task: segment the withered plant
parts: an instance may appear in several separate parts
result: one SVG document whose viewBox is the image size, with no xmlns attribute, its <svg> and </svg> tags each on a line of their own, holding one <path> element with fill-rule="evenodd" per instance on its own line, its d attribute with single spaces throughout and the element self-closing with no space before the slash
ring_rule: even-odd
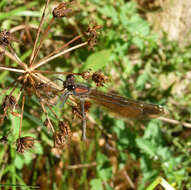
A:
<svg viewBox="0 0 191 190">
<path fill-rule="evenodd" d="M 44 57 L 39 59 L 39 53 L 50 31 L 52 25 L 57 19 L 71 15 L 72 13 L 71 3 L 61 3 L 53 9 L 51 18 L 47 21 L 46 16 L 47 8 L 49 4 L 49 0 L 47 0 L 42 14 L 33 45 L 31 54 L 28 62 L 23 62 L 19 57 L 12 46 L 12 42 L 23 43 L 15 37 L 13 33 L 18 30 L 25 29 L 30 42 L 32 42 L 32 38 L 30 32 L 30 26 L 26 25 L 13 28 L 9 31 L 4 30 L 0 32 L 0 44 L 1 60 L 3 56 L 8 58 L 17 63 L 17 67 L 11 67 L 0 64 L 0 70 L 5 71 L 14 72 L 19 75 L 12 84 L 3 88 L 1 94 L 2 96 L 7 90 L 11 90 L 9 94 L 4 96 L 2 104 L 3 113 L 0 116 L 0 122 L 2 126 L 5 118 L 10 114 L 20 118 L 19 136 L 17 140 L 17 152 L 23 153 L 25 149 L 32 148 L 34 144 L 34 139 L 28 136 L 24 137 L 21 135 L 22 131 L 23 115 L 26 101 L 26 96 L 34 96 L 38 99 L 40 106 L 46 117 L 44 124 L 47 128 L 52 130 L 54 139 L 54 143 L 55 147 L 62 148 L 71 137 L 71 131 L 68 124 L 65 124 L 57 115 L 52 108 L 54 106 L 54 102 L 50 103 L 52 99 L 64 91 L 63 86 L 60 86 L 43 74 L 68 74 L 79 75 L 86 79 L 88 74 L 89 76 L 92 74 L 86 73 L 60 72 L 45 70 L 39 70 L 39 68 L 47 64 L 51 61 L 65 54 L 81 47 L 88 46 L 88 49 L 93 49 L 93 47 L 96 43 L 97 39 L 97 30 L 100 29 L 100 26 L 89 27 L 87 31 L 80 35 L 75 36 L 73 39 L 66 43 L 64 43 Z M 59 131 L 55 129 L 54 122 L 49 117 L 47 109 L 48 109 L 52 112 L 59 124 Z M 96 82 L 101 86 L 101 81 L 94 76 Z M 16 98 L 14 94 L 17 88 L 19 89 L 19 93 Z M 43 26 L 46 20 L 46 27 L 43 31 Z M 87 40 L 82 42 L 82 38 Z"/>
</svg>

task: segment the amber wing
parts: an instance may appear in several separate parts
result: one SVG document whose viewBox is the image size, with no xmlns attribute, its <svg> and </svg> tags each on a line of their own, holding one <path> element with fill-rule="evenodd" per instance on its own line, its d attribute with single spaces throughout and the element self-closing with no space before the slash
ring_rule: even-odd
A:
<svg viewBox="0 0 191 190">
<path fill-rule="evenodd" d="M 159 105 L 152 104 L 146 103 L 141 102 L 126 98 L 119 96 L 115 94 L 110 93 L 106 93 L 92 89 L 89 95 L 89 97 L 93 100 L 98 104 L 103 106 L 107 108 L 112 112 L 123 117 L 128 118 L 136 118 L 140 119 L 156 117 L 161 115 L 164 111 L 163 107 Z"/>
</svg>

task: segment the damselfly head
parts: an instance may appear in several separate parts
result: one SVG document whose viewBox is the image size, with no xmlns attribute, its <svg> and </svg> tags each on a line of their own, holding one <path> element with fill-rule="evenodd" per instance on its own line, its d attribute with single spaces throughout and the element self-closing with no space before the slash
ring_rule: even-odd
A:
<svg viewBox="0 0 191 190">
<path fill-rule="evenodd" d="M 72 91 L 76 88 L 75 79 L 74 75 L 70 74 L 66 76 L 66 80 L 63 82 L 63 86 L 65 90 L 66 89 L 70 91 Z"/>
</svg>

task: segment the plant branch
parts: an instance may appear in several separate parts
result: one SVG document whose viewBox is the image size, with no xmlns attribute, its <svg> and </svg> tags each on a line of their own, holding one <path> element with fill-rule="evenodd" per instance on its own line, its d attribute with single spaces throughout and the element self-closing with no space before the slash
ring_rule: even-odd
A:
<svg viewBox="0 0 191 190">
<path fill-rule="evenodd" d="M 11 67 L 1 66 L 0 64 L 0 70 L 13 71 L 13 72 L 24 73 L 25 71 L 26 70 L 20 69 L 19 69 Z"/>
<path fill-rule="evenodd" d="M 25 94 L 24 92 L 22 99 L 22 104 L 21 113 L 20 122 L 19 135 L 19 139 L 21 136 L 22 123 L 24 110 L 25 98 Z"/>
<path fill-rule="evenodd" d="M 191 128 L 191 123 L 183 122 L 172 119 L 171 119 L 164 117 L 160 117 L 157 119 L 159 119 L 165 122 L 175 124 L 179 124 L 185 126 L 183 127 Z"/>
<path fill-rule="evenodd" d="M 34 54 L 33 60 L 31 61 L 31 65 L 34 63 L 37 56 L 39 52 L 41 47 L 42 47 L 43 42 L 47 36 L 49 29 L 50 31 L 50 27 L 51 27 L 54 20 L 54 16 L 50 21 L 49 25 L 47 27 L 42 36 L 42 38 L 38 47 Z"/>
<path fill-rule="evenodd" d="M 46 3 L 45 7 L 44 8 L 40 23 L 39 28 L 38 26 L 37 36 L 36 37 L 34 46 L 32 52 L 29 63 L 30 66 L 34 58 L 35 54 L 35 52 L 37 44 L 40 34 L 41 30 L 44 20 L 45 16 L 45 12 L 49 3 L 49 0 L 47 0 Z"/>
<path fill-rule="evenodd" d="M 72 47 L 60 52 L 61 53 L 56 54 L 53 56 L 37 63 L 37 64 L 32 65 L 31 70 L 33 70 L 41 66 L 54 59 L 69 52 L 81 47 L 87 45 L 88 43 L 89 42 L 85 42 L 83 43 L 82 43 Z"/>
<path fill-rule="evenodd" d="M 57 53 L 58 53 L 65 48 L 75 41 L 82 37 L 83 36 L 79 35 L 77 36 L 71 40 L 67 43 L 62 46 L 51 53 L 39 61 L 41 62 L 47 59 Z"/>
</svg>

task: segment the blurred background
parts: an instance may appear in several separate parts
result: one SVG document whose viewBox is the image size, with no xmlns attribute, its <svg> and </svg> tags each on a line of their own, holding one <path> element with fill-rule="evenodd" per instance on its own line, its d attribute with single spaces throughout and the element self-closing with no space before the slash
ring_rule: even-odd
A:
<svg viewBox="0 0 191 190">
<path fill-rule="evenodd" d="M 0 128 L 0 138 L 6 136 L 9 141 L 0 144 L 0 184 L 14 184 L 38 186 L 42 189 L 65 189 L 100 190 L 105 189 L 109 190 L 156 189 L 165 189 L 160 184 L 155 187 L 148 187 L 160 177 L 164 178 L 171 186 L 178 190 L 191 189 L 191 159 L 190 155 L 191 149 L 191 87 L 190 83 L 191 75 L 191 12 L 190 8 L 191 4 L 190 0 L 133 0 L 76 0 L 71 3 L 72 12 L 70 16 L 55 20 L 37 58 L 39 60 L 50 53 L 55 49 L 80 34 L 84 33 L 88 28 L 97 25 L 102 26 L 99 33 L 97 44 L 92 50 L 87 47 L 79 48 L 51 61 L 39 69 L 43 70 L 79 72 L 92 71 L 102 71 L 109 81 L 99 90 L 116 92 L 120 95 L 141 101 L 157 104 L 164 106 L 166 113 L 159 119 L 146 120 L 124 119 L 115 116 L 105 109 L 92 103 L 91 108 L 87 115 L 87 142 L 81 142 L 81 119 L 77 117 L 73 118 L 71 106 L 65 104 L 62 109 L 60 99 L 53 109 L 60 118 L 66 119 L 70 126 L 73 136 L 64 149 L 60 150 L 53 147 L 53 134 L 44 126 L 45 115 L 40 108 L 40 104 L 34 96 L 26 98 L 22 131 L 22 136 L 31 136 L 37 139 L 34 148 L 22 154 L 16 152 L 16 141 L 18 137 L 20 119 L 12 115 L 8 116 Z M 28 63 L 45 3 L 45 0 L 0 0 L 0 30 L 12 30 L 14 36 L 23 43 L 13 43 L 12 47 L 23 62 Z M 19 73 L 0 71 L 0 92 L 18 77 Z M 42 30 L 46 28 L 52 16 L 52 9 L 62 1 L 51 1 L 48 6 Z M 18 65 L 5 56 L 0 56 L 0 65 L 12 66 L 16 67 Z M 92 81 L 86 81 L 80 77 L 76 77 L 77 81 L 97 87 Z M 65 79 L 65 75 L 45 75 L 51 79 L 57 77 Z M 24 187 L 4 187 L 1 189 L 31 189 Z M 48 112 L 53 122 L 57 125 L 56 119 L 52 113 Z M 1 104 L 4 97 L 4 93 L 0 98 Z M 79 44 L 77 40 L 73 45 Z"/>
</svg>

